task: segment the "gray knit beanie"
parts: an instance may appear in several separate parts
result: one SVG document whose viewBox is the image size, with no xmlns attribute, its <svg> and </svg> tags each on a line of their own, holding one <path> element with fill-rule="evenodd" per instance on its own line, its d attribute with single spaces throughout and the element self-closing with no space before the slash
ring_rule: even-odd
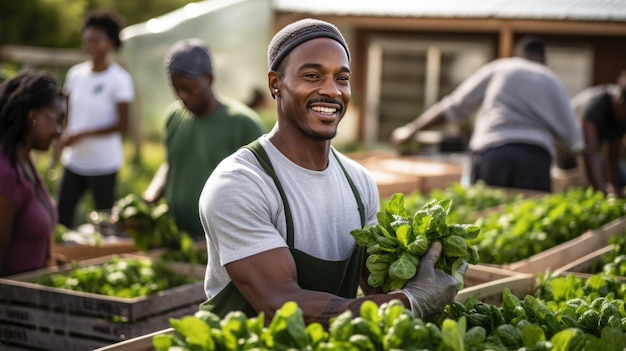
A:
<svg viewBox="0 0 626 351">
<path fill-rule="evenodd" d="M 307 18 L 292 23 L 286 26 L 275 34 L 268 47 L 268 62 L 269 70 L 275 71 L 283 60 L 294 48 L 307 41 L 318 38 L 325 37 L 335 40 L 343 46 L 350 60 L 350 55 L 348 47 L 341 33 L 334 25 L 324 21 Z"/>
<path fill-rule="evenodd" d="M 184 39 L 177 42 L 171 46 L 165 58 L 165 66 L 168 73 L 179 73 L 194 77 L 212 73 L 212 67 L 210 55 L 207 45 L 203 40 L 195 38 L 190 39 Z"/>
</svg>

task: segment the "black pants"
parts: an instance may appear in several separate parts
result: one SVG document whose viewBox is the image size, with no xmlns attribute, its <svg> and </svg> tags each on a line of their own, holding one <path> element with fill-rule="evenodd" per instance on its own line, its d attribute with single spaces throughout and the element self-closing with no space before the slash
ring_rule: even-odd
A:
<svg viewBox="0 0 626 351">
<path fill-rule="evenodd" d="M 64 172 L 60 186 L 57 205 L 59 218 L 59 223 L 64 225 L 69 228 L 75 227 L 74 218 L 77 206 L 79 202 L 87 190 L 91 191 L 93 198 L 96 210 L 107 210 L 112 208 L 115 200 L 115 191 L 117 172 L 105 175 L 91 176 L 85 176 L 74 173 L 66 168 Z"/>
<path fill-rule="evenodd" d="M 551 192 L 551 157 L 548 151 L 541 147 L 528 144 L 514 143 L 488 149 L 484 151 L 474 153 L 472 156 L 472 184 L 479 180 L 483 180 L 487 185 L 535 190 Z"/>
</svg>

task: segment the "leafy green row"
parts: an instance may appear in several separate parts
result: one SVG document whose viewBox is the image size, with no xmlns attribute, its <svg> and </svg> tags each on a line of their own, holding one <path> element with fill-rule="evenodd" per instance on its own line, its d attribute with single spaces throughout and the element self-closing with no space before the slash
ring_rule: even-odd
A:
<svg viewBox="0 0 626 351">
<path fill-rule="evenodd" d="M 168 249 L 160 258 L 161 260 L 194 264 L 206 265 L 208 260 L 208 254 L 206 248 L 197 247 L 189 235 L 183 234 L 180 238 L 180 244 L 178 249 Z"/>
<path fill-rule="evenodd" d="M 433 200 L 427 203 L 413 214 L 409 215 L 405 207 L 403 194 L 399 193 L 393 195 L 384 205 L 383 209 L 377 213 L 378 224 L 369 225 L 364 228 L 352 230 L 351 234 L 355 239 L 357 244 L 367 248 L 367 256 L 366 265 L 370 272 L 368 283 L 374 287 L 382 287 L 383 292 L 389 292 L 403 287 L 405 283 L 415 275 L 420 259 L 426 252 L 432 242 L 438 240 L 442 242 L 443 249 L 442 254 L 437 262 L 436 267 L 453 276 L 459 281 L 459 290 L 463 287 L 463 277 L 457 272 L 457 268 L 465 261 L 471 264 L 477 264 L 479 259 L 477 250 L 467 245 L 466 241 L 477 237 L 479 230 L 477 226 L 466 224 L 448 224 L 447 217 L 452 204 L 451 199 Z"/>
<path fill-rule="evenodd" d="M 239 312 L 232 312 L 221 320 L 210 312 L 200 311 L 193 316 L 170 320 L 171 326 L 176 330 L 177 334 L 159 334 L 152 339 L 156 351 L 193 350 L 201 351 L 208 350 L 304 350 L 319 351 L 342 350 L 350 351 L 365 350 L 435 350 L 439 344 L 457 340 L 456 330 L 441 329 L 432 322 L 426 322 L 413 316 L 399 300 L 394 300 L 379 307 L 373 302 L 365 301 L 360 308 L 360 316 L 354 318 L 351 311 L 347 311 L 331 320 L 329 328 L 325 330 L 320 323 L 304 324 L 302 312 L 294 302 L 288 302 L 279 309 L 267 327 L 263 326 L 263 314 L 249 319 Z"/>
<path fill-rule="evenodd" d="M 469 242 L 478 248 L 482 263 L 501 264 L 515 262 L 526 258 L 577 237 L 589 230 L 600 228 L 601 226 L 626 214 L 626 200 L 616 198 L 612 196 L 605 197 L 603 193 L 596 192 L 591 189 L 576 188 L 563 193 L 547 195 L 541 199 L 527 199 L 506 205 L 502 212 L 492 214 L 478 220 L 474 223 L 480 227 L 480 235 Z"/>
<path fill-rule="evenodd" d="M 626 234 L 621 236 L 618 236 L 609 238 L 609 243 L 613 249 L 592 263 L 590 269 L 590 273 L 598 273 L 603 272 L 614 276 L 625 277 L 626 275 Z"/>
<path fill-rule="evenodd" d="M 522 199 L 522 195 L 510 195 L 502 189 L 487 186 L 484 182 L 480 181 L 470 187 L 463 186 L 459 183 L 455 183 L 444 189 L 435 189 L 427 194 L 423 194 L 418 191 L 412 193 L 405 196 L 405 205 L 409 214 L 418 210 L 424 205 L 434 199 L 439 200 L 450 199 L 455 205 L 448 214 L 448 221 L 451 223 L 471 223 L 475 221 L 480 211 Z"/>
<path fill-rule="evenodd" d="M 55 244 L 63 244 L 67 242 L 75 242 L 72 231 L 63 224 L 57 223 L 54 228 L 53 239 Z M 80 233 L 82 241 L 81 243 L 85 242 L 90 245 L 97 246 L 101 244 L 103 238 L 101 233 L 96 230 L 90 233 Z"/>
<path fill-rule="evenodd" d="M 78 262 L 72 262 L 73 267 L 68 273 L 47 273 L 40 276 L 34 281 L 38 284 L 72 290 L 125 298 L 131 298 L 150 295 L 163 290 L 193 282 L 191 278 L 181 276 L 172 272 L 161 262 L 148 259 L 112 257 L 111 261 L 100 264 L 80 267 Z"/>
<path fill-rule="evenodd" d="M 579 340 L 575 342 L 580 348 L 570 343 L 567 348 L 557 347 L 558 350 L 622 350 L 626 345 L 626 312 L 624 304 L 624 295 L 626 284 L 609 275 L 601 274 L 595 275 L 587 279 L 573 275 L 557 276 L 538 274 L 539 284 L 534 294 L 519 299 L 506 288 L 503 292 L 503 301 L 501 307 L 484 303 L 475 298 L 470 298 L 463 303 L 457 302 L 447 306 L 443 315 L 438 318 L 458 320 L 466 317 L 468 330 L 477 328 L 489 343 L 498 343 L 506 347 L 494 349 L 515 350 L 524 347 L 525 350 L 551 350 L 556 346 L 553 340 L 561 338 L 563 332 L 572 333 Z"/>
<path fill-rule="evenodd" d="M 178 229 L 173 218 L 169 213 L 169 208 L 167 204 L 163 203 L 156 205 L 148 204 L 142 200 L 140 196 L 131 193 L 117 200 L 114 205 L 111 211 L 111 222 L 119 226 L 121 230 L 133 238 L 136 247 L 143 251 L 148 251 L 155 248 L 167 248 L 178 249 L 180 246 L 180 237 L 187 234 Z"/>
<path fill-rule="evenodd" d="M 594 281 L 581 283 L 586 286 L 588 296 L 582 296 L 559 303 L 528 295 L 521 300 L 504 288 L 502 306 L 489 305 L 474 298 L 448 305 L 441 315 L 431 320 L 416 319 L 398 299 L 379 306 L 368 300 L 361 305 L 359 316 L 353 316 L 350 310 L 332 319 L 327 330 L 317 323 L 305 325 L 301 310 L 294 302 L 288 302 L 279 310 L 266 328 L 263 323 L 264 315 L 248 319 L 243 313 L 233 312 L 222 319 L 207 311 L 201 311 L 181 319 L 171 319 L 170 323 L 176 332 L 172 334 L 159 334 L 153 338 L 153 345 L 157 351 L 192 350 L 196 351 L 215 350 L 298 350 L 325 351 L 330 350 L 363 351 L 487 351 L 527 350 L 532 351 L 623 350 L 626 346 L 624 299 L 615 299 L 613 293 L 597 282 L 606 277 L 599 277 Z M 607 292 L 606 296 L 599 296 L 602 292 Z"/>
</svg>

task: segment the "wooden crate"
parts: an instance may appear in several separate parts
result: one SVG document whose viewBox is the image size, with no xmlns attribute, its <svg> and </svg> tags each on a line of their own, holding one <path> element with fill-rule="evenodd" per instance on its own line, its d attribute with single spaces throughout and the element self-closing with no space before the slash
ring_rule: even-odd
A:
<svg viewBox="0 0 626 351">
<path fill-rule="evenodd" d="M 367 153 L 350 154 L 347 156 L 361 164 L 369 170 L 374 176 L 377 182 L 386 180 L 385 186 L 390 188 L 390 184 L 398 183 L 396 187 L 401 190 L 390 193 L 386 191 L 380 194 L 382 199 L 394 193 L 401 192 L 407 195 L 415 191 L 419 191 L 423 193 L 427 193 L 437 188 L 442 189 L 447 187 L 454 183 L 460 182 L 463 171 L 463 165 L 459 163 L 453 163 L 433 160 L 412 156 L 399 156 L 394 154 L 383 152 L 371 152 Z"/>
<path fill-rule="evenodd" d="M 372 169 L 374 170 L 369 170 L 376 183 L 380 199 L 389 199 L 393 194 L 400 193 L 407 195 L 419 189 L 421 185 L 419 180 L 412 176 L 406 175 L 380 170 Z"/>
<path fill-rule="evenodd" d="M 555 271 L 555 274 L 564 275 L 572 274 L 576 275 L 580 277 L 588 278 L 594 275 L 591 271 L 594 264 L 605 256 L 613 251 L 613 245 L 608 245 L 606 246 L 567 264 Z M 626 277 L 622 277 L 616 276 L 615 278 L 620 281 L 626 281 Z"/>
<path fill-rule="evenodd" d="M 0 322 L 0 331 L 1 335 L 0 344 L 0 350 L 5 350 L 5 346 L 17 350 L 90 350 L 110 344 L 112 342 L 90 338 L 84 338 L 80 336 L 65 335 L 54 332 L 50 329 L 49 331 L 39 330 L 16 324 Z"/>
<path fill-rule="evenodd" d="M 193 314 L 206 298 L 203 286 L 204 273 L 199 277 L 194 269 L 181 264 L 168 267 L 178 274 L 198 279 L 196 282 L 166 290 L 150 296 L 134 298 L 120 298 L 43 286 L 32 282 L 43 273 L 61 273 L 69 271 L 70 265 L 45 269 L 0 279 L 0 341 L 11 344 L 50 350 L 89 350 L 136 337 L 169 327 L 169 319 Z M 110 261 L 113 255 L 80 262 L 81 267 L 100 264 Z M 138 258 L 132 255 L 119 255 L 120 258 Z"/>
<path fill-rule="evenodd" d="M 187 276 L 200 277 L 204 277 L 206 272 L 206 264 L 198 264 L 174 261 L 167 261 L 168 266 L 178 272 Z M 159 248 L 158 249 L 154 249 L 147 252 L 136 252 L 131 254 L 134 255 L 148 257 L 152 259 L 159 259 L 171 249 Z M 206 241 L 202 241 L 195 244 L 196 249 L 202 250 L 206 251 Z"/>
<path fill-rule="evenodd" d="M 546 270 L 555 271 L 564 266 L 584 256 L 602 248 L 609 244 L 609 239 L 614 236 L 623 235 L 626 230 L 626 218 L 622 217 L 608 223 L 598 229 L 586 232 L 578 237 L 561 244 L 523 260 L 503 265 L 502 268 L 517 272 L 530 273 L 545 272 Z"/>
<path fill-rule="evenodd" d="M 575 187 L 584 187 L 589 186 L 589 183 L 582 167 L 578 167 L 566 170 L 560 168 L 554 167 L 551 169 L 552 187 L 552 192 L 557 193 L 561 192 L 565 192 L 569 189 Z"/>
<path fill-rule="evenodd" d="M 155 350 L 152 343 L 153 336 L 164 334 L 171 334 L 175 333 L 174 328 L 168 328 L 162 330 L 139 337 L 133 339 L 120 342 L 107 346 L 94 350 L 95 351 L 153 351 Z"/>
<path fill-rule="evenodd" d="M 52 256 L 63 262 L 79 261 L 117 254 L 129 253 L 138 251 L 138 248 L 136 247 L 132 238 L 120 238 L 120 240 L 104 242 L 98 245 L 61 244 L 54 244 L 51 250 Z"/>
<path fill-rule="evenodd" d="M 2 342 L 0 342 L 0 350 L 5 351 L 31 351 L 34 349 L 28 348 L 15 346 L 6 344 L 2 344 Z"/>
<path fill-rule="evenodd" d="M 116 327 L 111 322 L 107 323 L 99 322 L 91 318 L 86 318 L 82 320 L 75 318 L 65 321 L 60 321 L 58 317 L 47 318 L 51 315 L 42 316 L 41 311 L 19 311 L 23 313 L 32 313 L 38 317 L 40 325 L 34 327 L 15 323 L 5 323 L 0 320 L 0 334 L 1 342 L 9 343 L 14 347 L 21 345 L 25 346 L 27 350 L 31 349 L 42 350 L 91 350 L 117 343 L 121 340 L 130 340 L 153 332 L 168 327 L 170 318 L 179 318 L 195 313 L 198 309 L 198 303 L 162 315 L 138 321 L 136 325 Z M 100 337 L 93 334 L 99 334 L 120 335 L 116 338 Z M 58 323 L 48 325 L 44 327 L 43 323 Z M 0 350 L 4 350 L 3 346 L 0 342 Z M 93 335 L 80 334 L 86 332 Z M 65 328 L 60 331 L 60 327 Z"/>
<path fill-rule="evenodd" d="M 464 287 L 467 288 L 491 282 L 510 277 L 518 276 L 523 273 L 521 273 L 504 269 L 500 267 L 481 264 L 474 265 L 469 265 L 465 275 Z"/>
<path fill-rule="evenodd" d="M 529 294 L 532 294 L 536 286 L 536 278 L 534 274 L 523 273 L 500 279 L 490 282 L 469 287 L 463 289 L 457 294 L 456 299 L 458 301 L 463 302 L 470 298 L 475 296 L 480 300 L 486 303 L 494 305 L 500 305 L 502 302 L 502 293 L 505 288 L 509 288 L 514 295 L 520 298 L 522 298 Z"/>
</svg>

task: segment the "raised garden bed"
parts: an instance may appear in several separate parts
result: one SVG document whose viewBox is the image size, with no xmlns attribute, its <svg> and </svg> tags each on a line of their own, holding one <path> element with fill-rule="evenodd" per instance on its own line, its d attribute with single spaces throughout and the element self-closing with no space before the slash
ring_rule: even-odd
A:
<svg viewBox="0 0 626 351">
<path fill-rule="evenodd" d="M 35 283 L 38 278 L 47 273 L 66 273 L 73 269 L 71 265 L 49 268 L 0 279 L 0 342 L 45 350 L 90 350 L 157 331 L 168 327 L 169 319 L 191 314 L 198 310 L 198 305 L 206 299 L 203 287 L 203 273 L 201 277 L 194 268 L 180 263 L 166 267 L 175 274 L 184 277 L 193 278 L 194 282 L 163 290 L 152 295 L 132 298 L 122 298 L 46 286 Z M 79 268 L 103 264 L 110 261 L 113 256 L 106 256 L 95 259 L 78 262 Z M 147 259 L 149 258 L 130 255 L 118 255 L 120 259 Z"/>
</svg>

